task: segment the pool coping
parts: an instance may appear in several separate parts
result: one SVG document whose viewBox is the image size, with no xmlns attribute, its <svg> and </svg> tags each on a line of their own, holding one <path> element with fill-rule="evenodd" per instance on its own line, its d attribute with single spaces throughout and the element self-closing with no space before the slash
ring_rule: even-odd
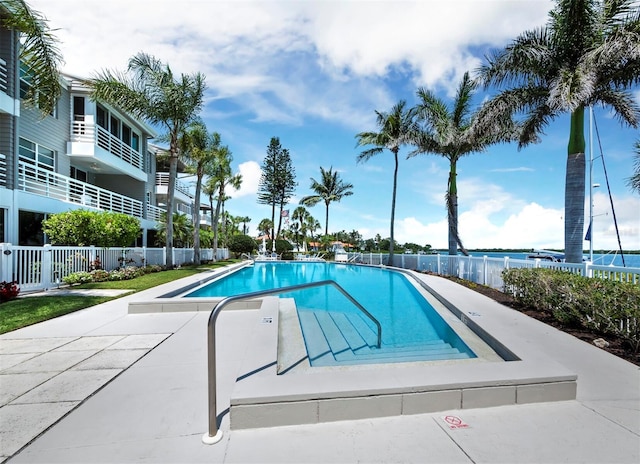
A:
<svg viewBox="0 0 640 464">
<path fill-rule="evenodd" d="M 255 310 L 255 323 L 246 337 L 247 347 L 244 360 L 239 367 L 237 379 L 230 400 L 230 423 L 232 429 L 282 426 L 411 414 L 431 413 L 439 411 L 576 399 L 577 375 L 541 353 L 536 348 L 510 334 L 509 326 L 514 320 L 505 317 L 504 311 L 509 309 L 489 299 L 456 284 L 465 297 L 452 302 L 432 285 L 442 283 L 432 279 L 444 279 L 406 270 L 422 282 L 426 289 L 432 291 L 444 305 L 457 310 L 462 321 L 491 336 L 496 340 L 498 348 L 502 347 L 514 356 L 515 360 L 503 362 L 451 362 L 445 361 L 316 368 L 298 370 L 285 368 L 286 373 L 279 375 L 278 370 L 283 371 L 282 361 L 291 365 L 305 362 L 304 354 L 299 353 L 300 359 L 293 358 L 286 361 L 279 360 L 278 345 L 292 340 L 279 339 L 281 311 L 294 304 L 292 299 L 271 297 L 235 304 L 235 309 Z M 210 311 L 220 298 L 185 298 L 180 302 L 167 297 L 148 302 L 131 302 L 128 312 Z"/>
<path fill-rule="evenodd" d="M 263 324 L 265 317 L 275 322 L 280 316 L 278 298 L 269 298 L 264 301 L 251 334 L 246 356 L 231 396 L 230 421 L 232 429 L 282 426 L 411 414 L 431 413 L 440 411 L 553 401 L 574 400 L 577 392 L 577 375 L 546 357 L 531 352 L 524 345 L 516 346 L 520 361 L 474 363 L 470 362 L 425 362 L 390 364 L 374 364 L 305 370 L 278 375 L 276 361 L 278 357 L 276 343 L 278 328 L 276 323 Z"/>
</svg>

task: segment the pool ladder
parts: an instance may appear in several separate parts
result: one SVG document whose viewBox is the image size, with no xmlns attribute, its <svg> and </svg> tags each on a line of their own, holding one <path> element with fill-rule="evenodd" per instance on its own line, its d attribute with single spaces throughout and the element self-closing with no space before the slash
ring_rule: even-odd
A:
<svg viewBox="0 0 640 464">
<path fill-rule="evenodd" d="M 222 439 L 222 432 L 218 427 L 217 419 L 216 376 L 215 328 L 217 318 L 223 308 L 234 301 L 250 299 L 327 285 L 332 285 L 338 290 L 377 326 L 377 348 L 381 347 L 382 330 L 379 321 L 359 303 L 336 282 L 332 280 L 324 280 L 322 281 L 300 284 L 291 286 L 248 293 L 227 297 L 217 303 L 210 315 L 207 328 L 208 332 L 208 416 L 209 422 L 208 427 L 208 431 L 202 438 L 203 443 L 208 444 L 214 444 L 218 442 Z"/>
</svg>

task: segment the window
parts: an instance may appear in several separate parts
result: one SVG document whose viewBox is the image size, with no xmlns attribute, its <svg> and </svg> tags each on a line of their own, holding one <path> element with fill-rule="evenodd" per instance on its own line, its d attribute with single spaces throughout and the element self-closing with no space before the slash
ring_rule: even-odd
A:
<svg viewBox="0 0 640 464">
<path fill-rule="evenodd" d="M 132 133 L 131 142 L 131 147 L 134 151 L 139 152 L 140 150 L 140 137 L 136 132 Z"/>
<path fill-rule="evenodd" d="M 131 138 L 132 132 L 130 127 L 123 123 L 122 126 L 122 140 L 126 145 L 131 146 L 132 142 Z"/>
<path fill-rule="evenodd" d="M 72 166 L 70 170 L 70 174 L 71 178 L 75 179 L 82 182 L 87 182 L 87 172 Z"/>
<path fill-rule="evenodd" d="M 120 137 L 120 122 L 116 117 L 112 116 L 111 115 L 110 122 L 110 131 L 112 135 L 118 138 Z"/>
<path fill-rule="evenodd" d="M 19 155 L 20 159 L 31 161 L 35 162 L 36 158 L 36 146 L 33 142 L 20 138 L 19 145 Z"/>
<path fill-rule="evenodd" d="M 42 222 L 45 218 L 45 214 L 21 210 L 19 212 L 18 224 L 19 230 L 19 245 L 24 246 L 41 246 L 45 244 L 44 235 L 42 231 Z"/>
<path fill-rule="evenodd" d="M 96 112 L 96 121 L 98 125 L 99 126 L 105 129 L 108 129 L 107 122 L 107 111 L 101 105 L 97 105 Z"/>
<path fill-rule="evenodd" d="M 21 62 L 20 65 L 20 80 L 19 91 L 20 99 L 25 99 L 33 96 L 35 103 L 39 101 L 38 95 L 31 95 L 32 90 L 32 83 L 34 74 L 32 70 L 28 68 L 25 64 Z M 57 117 L 57 101 L 53 109 L 49 114 L 49 115 L 53 117 Z"/>
<path fill-rule="evenodd" d="M 20 98 L 24 99 L 28 97 L 31 90 L 31 81 L 33 77 L 33 74 L 24 63 L 20 62 Z"/>
<path fill-rule="evenodd" d="M 51 171 L 55 171 L 55 151 L 36 144 L 23 138 L 19 138 L 19 159 L 37 166 Z"/>
</svg>

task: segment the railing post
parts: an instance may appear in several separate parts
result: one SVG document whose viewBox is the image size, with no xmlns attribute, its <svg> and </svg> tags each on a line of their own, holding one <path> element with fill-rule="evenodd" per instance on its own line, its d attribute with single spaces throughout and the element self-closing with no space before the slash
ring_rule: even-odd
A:
<svg viewBox="0 0 640 464">
<path fill-rule="evenodd" d="M 43 247 L 40 274 L 41 284 L 43 288 L 48 290 L 51 286 L 51 279 L 53 271 L 52 266 L 52 250 L 50 244 L 45 244 Z"/>
<path fill-rule="evenodd" d="M 486 286 L 488 282 L 487 273 L 488 275 L 488 258 L 485 254 L 483 257 L 483 285 L 485 285 Z"/>
<path fill-rule="evenodd" d="M 0 281 L 13 282 L 13 268 L 12 245 L 9 243 L 0 243 L 0 250 L 2 253 L 0 256 Z"/>
</svg>

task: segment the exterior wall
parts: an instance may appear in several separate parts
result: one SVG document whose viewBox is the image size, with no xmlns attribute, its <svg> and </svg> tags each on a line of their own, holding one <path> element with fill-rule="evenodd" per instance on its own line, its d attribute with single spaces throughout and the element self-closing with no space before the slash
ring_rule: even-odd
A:
<svg viewBox="0 0 640 464">
<path fill-rule="evenodd" d="M 68 90 L 63 89 L 61 97 L 58 102 L 57 107 L 57 113 L 55 117 L 48 115 L 43 117 L 41 112 L 37 109 L 21 104 L 21 115 L 19 121 L 19 136 L 44 147 L 55 151 L 56 155 L 56 172 L 68 176 L 70 171 L 70 163 L 69 158 L 66 154 L 67 142 L 70 132 L 70 121 L 69 94 Z"/>
<path fill-rule="evenodd" d="M 103 175 L 97 174 L 95 177 L 94 185 L 119 193 L 123 195 L 143 201 L 144 199 L 145 187 L 145 183 L 143 183 L 124 175 Z"/>
</svg>

